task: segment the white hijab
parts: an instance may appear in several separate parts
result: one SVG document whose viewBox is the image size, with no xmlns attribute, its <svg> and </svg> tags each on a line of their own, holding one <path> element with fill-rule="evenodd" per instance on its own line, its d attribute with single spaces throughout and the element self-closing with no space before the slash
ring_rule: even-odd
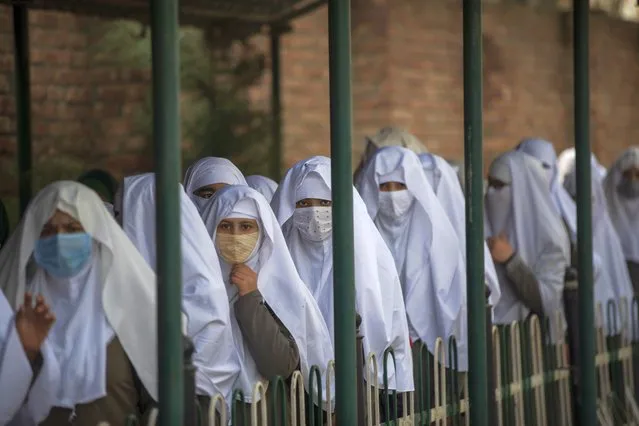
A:
<svg viewBox="0 0 639 426">
<path fill-rule="evenodd" d="M 448 341 L 451 336 L 456 336 L 458 352 L 458 370 L 467 372 L 468 364 L 466 298 L 466 275 L 463 248 L 447 215 L 427 181 L 417 154 L 405 148 L 393 146 L 383 148 L 377 151 L 363 170 L 358 188 L 370 215 L 393 254 L 402 285 L 409 325 L 412 338 L 422 340 L 431 353 L 435 354 L 435 343 L 438 336 Z M 414 199 L 411 208 L 400 221 L 391 223 L 379 214 L 380 184 L 390 181 L 403 182 Z"/>
<path fill-rule="evenodd" d="M 605 288 L 595 288 L 595 301 L 603 304 L 604 318 L 609 317 L 606 313 L 607 301 L 613 298 L 620 300 L 624 297 L 629 304 L 634 296 L 632 284 L 626 263 L 620 238 L 615 229 L 610 217 L 601 181 L 596 174 L 597 162 L 593 155 L 591 159 L 592 175 L 592 195 L 593 199 L 592 216 L 592 227 L 593 251 L 601 261 L 603 270 L 609 280 Z M 564 185 L 571 195 L 576 195 L 576 168 L 574 162 L 565 177 Z M 609 290 L 613 288 L 614 294 Z M 601 290 L 602 294 L 597 294 Z M 605 331 L 609 331 L 608 326 Z"/>
<path fill-rule="evenodd" d="M 572 197 L 565 188 L 560 179 L 557 162 L 557 157 L 553 146 L 551 143 L 541 139 L 526 139 L 520 143 L 517 149 L 531 155 L 541 162 L 550 184 L 551 197 L 558 213 L 562 216 L 564 223 L 568 229 L 571 240 L 575 245 L 577 242 L 577 216 L 576 205 Z M 602 260 L 595 250 L 593 252 L 593 262 L 595 305 L 602 303 L 605 309 L 608 300 L 614 299 L 614 292 L 609 274 L 603 266 Z M 604 316 L 605 324 L 607 321 L 606 316 Z M 564 161 L 564 169 L 567 166 Z"/>
<path fill-rule="evenodd" d="M 277 183 L 271 179 L 267 177 L 259 175 L 254 175 L 246 177 L 246 181 L 249 186 L 254 189 L 261 193 L 267 200 L 270 204 L 274 194 L 278 187 Z"/>
<path fill-rule="evenodd" d="M 618 233 L 626 260 L 639 263 L 639 199 L 633 200 L 620 196 L 617 188 L 622 178 L 623 171 L 632 167 L 639 168 L 639 147 L 635 146 L 626 150 L 612 166 L 604 182 L 604 186 L 610 217 Z"/>
<path fill-rule="evenodd" d="M 0 284 L 10 304 L 15 310 L 20 305 L 27 290 L 43 292 L 58 319 L 47 339 L 60 361 L 62 376 L 55 406 L 71 407 L 106 395 L 106 344 L 113 332 L 117 336 L 142 383 L 156 402 L 158 396 L 156 280 L 155 275 L 108 211 L 96 193 L 83 185 L 75 182 L 63 181 L 47 185 L 31 202 L 21 222 L 0 254 Z M 64 281 L 52 279 L 31 261 L 34 248 L 43 227 L 57 209 L 63 211 L 79 221 L 94 241 L 93 258 L 78 276 Z"/>
<path fill-rule="evenodd" d="M 571 147 L 563 151 L 559 156 L 557 162 L 557 166 L 559 178 L 560 181 L 563 182 L 565 177 L 570 171 L 575 161 L 576 153 L 575 148 Z M 600 182 L 606 177 L 607 172 L 606 168 L 602 165 L 595 159 L 596 165 L 594 171 L 596 172 L 595 175 Z M 590 155 L 594 158 L 594 154 Z"/>
<path fill-rule="evenodd" d="M 426 177 L 447 215 L 456 232 L 458 238 L 464 249 L 463 253 L 465 259 L 466 234 L 465 211 L 465 198 L 459 180 L 458 174 L 450 164 L 444 159 L 436 155 L 427 153 L 419 155 Z M 489 298 L 489 302 L 492 306 L 496 305 L 501 295 L 498 277 L 491 255 L 486 243 L 484 243 L 484 274 L 486 283 L 491 293 Z"/>
<path fill-rule="evenodd" d="M 550 318 L 556 318 L 557 312 L 564 318 L 563 295 L 565 271 L 570 262 L 570 246 L 568 236 L 551 198 L 541 164 L 535 159 L 527 154 L 517 151 L 510 151 L 495 159 L 489 170 L 489 176 L 508 184 L 502 191 L 507 190 L 510 194 L 510 205 L 493 206 L 487 199 L 485 210 L 487 238 L 499 232 L 505 232 L 512 247 L 534 274 L 539 284 L 544 314 Z M 505 324 L 525 319 L 530 311 L 514 293 L 501 267 L 497 269 L 501 281 L 502 297 L 494 310 L 496 323 Z M 501 224 L 496 224 L 497 215 L 502 216 Z"/>
<path fill-rule="evenodd" d="M 562 184 L 562 180 L 560 175 L 557 156 L 553 144 L 542 139 L 526 139 L 521 142 L 517 149 L 534 157 L 542 163 L 549 185 L 552 200 L 557 211 L 562 217 L 568 229 L 572 242 L 576 243 L 577 233 L 577 219 L 576 206 L 573 200 Z M 564 176 L 565 174 L 566 160 L 564 160 Z M 563 158 L 568 158 L 568 154 Z"/>
<path fill-rule="evenodd" d="M 193 193 L 203 187 L 215 184 L 222 183 L 229 185 L 248 185 L 241 171 L 228 159 L 215 157 L 206 157 L 199 160 L 193 164 L 187 169 L 184 180 L 184 188 L 186 193 L 196 206 L 201 214 L 204 207 L 207 203 L 205 198 L 201 198 Z"/>
<path fill-rule="evenodd" d="M 181 221 L 182 279 L 183 309 L 189 319 L 187 334 L 193 341 L 195 348 L 193 363 L 197 367 L 196 382 L 198 394 L 212 396 L 220 392 L 229 402 L 232 396 L 233 386 L 239 373 L 240 366 L 233 340 L 229 309 L 226 297 L 226 291 L 219 264 L 217 252 L 195 207 L 180 185 Z M 156 225 L 155 214 L 156 196 L 155 174 L 149 173 L 125 178 L 122 193 L 122 211 L 120 211 L 123 229 L 151 267 L 156 270 Z"/>
<path fill-rule="evenodd" d="M 383 384 L 384 351 L 388 348 L 393 348 L 397 367 L 395 370 L 390 357 L 387 364 L 389 388 L 402 392 L 414 390 L 412 361 L 406 315 L 401 286 L 392 255 L 368 214 L 360 196 L 353 190 L 354 255 L 356 298 L 356 309 L 362 319 L 361 329 L 363 333 L 365 354 L 374 353 L 378 362 L 379 384 Z M 272 206 L 280 224 L 294 262 L 301 277 L 313 294 L 319 306 L 333 339 L 334 335 L 333 251 L 332 236 L 324 241 L 314 242 L 303 237 L 293 222 L 295 203 L 306 198 L 332 200 L 331 187 L 331 163 L 329 158 L 317 156 L 298 163 L 287 172 L 273 199 Z"/>
<path fill-rule="evenodd" d="M 316 364 L 325 380 L 329 360 L 333 359 L 333 347 L 328 330 L 316 303 L 297 273 L 278 223 L 269 205 L 263 196 L 248 186 L 230 186 L 219 191 L 206 206 L 203 212 L 203 218 L 210 237 L 214 242 L 218 224 L 228 217 L 238 218 L 242 217 L 257 220 L 261 233 L 258 245 L 246 264 L 258 274 L 258 288 L 265 302 L 294 338 L 299 351 L 301 370 L 307 386 L 311 367 Z M 251 401 L 252 389 L 257 381 L 266 381 L 260 375 L 235 319 L 234 309 L 230 309 L 236 347 L 240 357 L 241 369 L 239 381 L 247 402 Z M 228 272 L 224 277 L 230 304 L 234 304 L 237 297 L 237 288 L 230 283 Z M 230 271 L 230 266 L 220 259 L 222 270 Z"/>
</svg>

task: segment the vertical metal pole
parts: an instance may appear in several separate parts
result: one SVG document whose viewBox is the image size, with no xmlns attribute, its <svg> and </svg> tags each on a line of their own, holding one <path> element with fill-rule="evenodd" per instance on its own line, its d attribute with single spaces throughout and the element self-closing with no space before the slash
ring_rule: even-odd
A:
<svg viewBox="0 0 639 426">
<path fill-rule="evenodd" d="M 181 305 L 182 293 L 179 183 L 181 176 L 181 162 L 179 112 L 179 83 L 178 0 L 151 0 L 153 98 L 153 133 L 155 149 L 156 191 L 156 207 L 158 310 L 159 424 L 163 426 L 183 426 L 184 401 L 183 356 L 181 321 Z"/>
<path fill-rule="evenodd" d="M 483 170 L 482 147 L 483 143 L 482 102 L 482 14 L 481 0 L 463 0 L 463 74 L 464 96 L 464 128 L 466 223 L 467 294 L 469 352 L 469 387 L 470 423 L 474 426 L 488 426 L 488 396 L 486 392 L 488 377 L 485 301 L 483 213 Z"/>
<path fill-rule="evenodd" d="M 28 19 L 28 10 L 25 6 L 15 5 L 13 9 L 13 21 L 15 52 L 15 87 L 17 126 L 17 136 L 18 150 L 17 154 L 18 166 L 20 211 L 21 215 L 25 212 L 30 199 L 32 190 L 31 183 L 32 156 L 31 152 L 31 109 L 30 86 L 29 42 Z"/>
<path fill-rule="evenodd" d="M 593 426 L 597 425 L 596 405 L 595 343 L 594 338 L 594 314 L 592 252 L 591 160 L 589 133 L 589 111 L 590 107 L 589 90 L 589 0 L 574 0 L 573 24 L 574 62 L 574 114 L 577 186 L 578 245 L 579 307 L 579 357 L 581 380 L 581 397 L 579 403 L 579 425 L 584 426 Z"/>
<path fill-rule="evenodd" d="M 329 69 L 330 91 L 330 125 L 332 168 L 334 283 L 335 350 L 336 354 L 336 414 L 339 424 L 352 426 L 357 424 L 356 318 L 355 311 L 353 220 L 353 199 L 351 151 L 352 137 L 351 58 L 350 21 L 350 0 L 328 0 L 329 24 Z"/>
<path fill-rule="evenodd" d="M 280 49 L 281 35 L 281 30 L 276 27 L 271 27 L 270 35 L 271 55 L 271 101 L 273 149 L 272 154 L 272 177 L 279 182 L 281 178 L 282 140 L 281 100 L 281 53 Z"/>
</svg>

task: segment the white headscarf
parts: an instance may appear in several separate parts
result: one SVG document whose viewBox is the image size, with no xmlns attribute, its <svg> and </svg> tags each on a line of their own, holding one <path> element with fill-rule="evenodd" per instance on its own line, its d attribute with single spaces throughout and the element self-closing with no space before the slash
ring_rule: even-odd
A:
<svg viewBox="0 0 639 426">
<path fill-rule="evenodd" d="M 184 180 L 184 188 L 186 193 L 196 206 L 201 215 L 204 206 L 207 204 L 206 199 L 196 196 L 194 192 L 205 186 L 222 183 L 229 185 L 248 185 L 241 171 L 228 159 L 215 157 L 206 157 L 199 160 L 193 164 L 187 169 Z"/>
<path fill-rule="evenodd" d="M 227 295 L 219 264 L 217 252 L 195 207 L 180 186 L 181 220 L 182 279 L 183 309 L 189 319 L 187 334 L 193 341 L 195 349 L 193 363 L 197 367 L 196 382 L 198 394 L 212 396 L 220 392 L 229 402 L 232 397 L 233 386 L 239 372 L 240 366 L 233 340 Z M 156 195 L 155 175 L 151 173 L 125 178 L 122 193 L 122 208 L 121 214 L 123 229 L 151 267 L 156 270 L 156 224 L 155 215 Z"/>
<path fill-rule="evenodd" d="M 605 319 L 606 317 L 607 301 L 614 296 L 609 289 L 614 289 L 614 295 L 618 301 L 625 297 L 627 304 L 631 302 L 634 295 L 632 284 L 626 263 L 620 239 L 609 216 L 607 204 L 600 178 L 596 174 L 597 160 L 592 156 L 591 161 L 592 173 L 591 177 L 593 202 L 592 211 L 592 227 L 593 251 L 601 261 L 603 270 L 610 281 L 606 283 L 606 288 L 595 288 L 595 296 L 596 302 L 602 303 Z M 564 185 L 570 194 L 576 196 L 576 168 L 574 162 L 565 177 Z M 600 290 L 603 294 L 598 294 Z"/>
<path fill-rule="evenodd" d="M 433 154 L 420 154 L 419 157 L 424 169 L 425 174 L 431 186 L 447 215 L 456 232 L 458 238 L 464 249 L 463 253 L 465 259 L 466 234 L 465 211 L 465 200 L 463 192 L 459 182 L 458 174 L 454 169 L 445 159 Z M 496 305 L 501 295 L 498 277 L 491 255 L 486 243 L 484 243 L 484 274 L 487 285 L 491 292 L 489 302 L 492 306 Z"/>
<path fill-rule="evenodd" d="M 32 200 L 21 222 L 0 254 L 0 284 L 10 304 L 16 309 L 22 301 L 26 290 L 43 292 L 58 319 L 47 339 L 54 349 L 60 361 L 62 376 L 56 406 L 69 407 L 96 399 L 106 394 L 106 346 L 110 334 L 115 332 L 143 385 L 156 401 L 158 396 L 156 280 L 155 275 L 108 211 L 96 193 L 83 185 L 75 182 L 63 181 L 48 185 Z M 63 211 L 79 221 L 94 242 L 92 259 L 77 277 L 66 280 L 53 280 L 30 260 L 42 229 L 57 209 Z M 27 270 L 27 266 L 36 270 L 32 277 Z"/>
<path fill-rule="evenodd" d="M 375 353 L 378 362 L 379 384 L 383 383 L 384 351 L 390 347 L 394 350 L 397 369 L 393 368 L 390 357 L 387 364 L 389 388 L 404 392 L 414 390 L 412 360 L 406 315 L 401 286 L 392 255 L 368 214 L 360 196 L 353 190 L 354 255 L 356 298 L 356 308 L 362 319 L 361 325 L 365 354 Z M 332 200 L 331 187 L 331 163 L 329 158 L 317 156 L 298 163 L 288 171 L 273 199 L 272 207 L 280 223 L 292 257 L 300 275 L 313 294 L 322 312 L 334 340 L 333 277 L 333 251 L 332 236 L 324 241 L 311 242 L 301 235 L 293 220 L 296 202 L 306 198 Z"/>
<path fill-rule="evenodd" d="M 267 177 L 259 175 L 254 175 L 246 177 L 246 181 L 249 186 L 254 189 L 261 193 L 267 200 L 270 204 L 274 194 L 278 187 L 277 183 L 271 179 Z"/>
<path fill-rule="evenodd" d="M 519 144 L 518 149 L 534 157 L 542 163 L 544 170 L 549 182 L 549 186 L 552 200 L 557 211 L 562 217 L 570 233 L 571 240 L 576 243 L 577 233 L 577 221 L 576 206 L 573 200 L 564 187 L 560 178 L 557 156 L 553 144 L 542 139 L 526 139 Z"/>
<path fill-rule="evenodd" d="M 489 170 L 489 176 L 509 184 L 499 191 L 509 191 L 510 197 L 509 205 L 494 206 L 487 197 L 486 207 L 487 238 L 504 231 L 512 247 L 534 274 L 539 284 L 544 314 L 550 318 L 556 318 L 557 312 L 564 316 L 563 295 L 565 271 L 570 262 L 570 243 L 560 217 L 550 197 L 547 180 L 544 175 L 542 166 L 537 160 L 527 154 L 517 151 L 510 151 L 495 159 Z M 506 324 L 526 318 L 530 311 L 518 298 L 507 283 L 508 278 L 498 269 L 501 282 L 502 296 L 494 311 L 496 323 Z M 499 226 L 495 224 L 499 215 L 503 217 Z M 490 196 L 491 187 L 486 197 Z M 491 229 L 497 226 L 501 229 Z"/>
<path fill-rule="evenodd" d="M 421 339 L 431 352 L 435 354 L 435 343 L 438 336 L 448 341 L 451 336 L 456 336 L 458 351 L 458 367 L 460 371 L 467 371 L 468 365 L 466 300 L 466 274 L 461 245 L 454 229 L 426 178 L 417 154 L 405 148 L 394 146 L 378 150 L 363 171 L 358 188 L 370 214 L 393 254 L 402 285 L 411 336 L 414 340 Z M 404 183 L 415 201 L 401 221 L 391 223 L 378 213 L 380 197 L 379 184 L 395 180 Z"/>
<path fill-rule="evenodd" d="M 557 162 L 557 166 L 559 178 L 560 182 L 563 182 L 565 177 L 570 171 L 575 161 L 576 152 L 574 146 L 563 151 L 559 156 Z M 607 172 L 606 168 L 597 161 L 593 153 L 591 155 L 596 164 L 594 171 L 596 172 L 595 175 L 600 182 L 606 177 Z"/>
<path fill-rule="evenodd" d="M 634 146 L 625 151 L 613 165 L 610 170 L 607 177 L 604 182 L 604 188 L 611 220 L 616 229 L 620 239 L 624 254 L 626 260 L 639 263 L 639 199 L 630 199 L 620 196 L 617 188 L 621 181 L 623 171 L 632 167 L 639 168 L 639 147 Z"/>
<path fill-rule="evenodd" d="M 557 163 L 557 157 L 553 146 L 551 143 L 541 139 L 526 139 L 519 144 L 518 149 L 534 157 L 541 162 L 547 177 L 550 182 L 550 187 L 551 197 L 558 213 L 561 215 L 568 230 L 573 243 L 577 244 L 577 214 L 575 202 L 562 183 L 560 179 Z M 605 309 L 607 301 L 614 298 L 614 292 L 611 281 L 607 272 L 603 266 L 602 260 L 595 250 L 593 253 L 593 275 L 595 294 L 595 304 L 602 303 Z M 607 316 L 604 316 L 605 323 L 607 323 Z M 568 165 L 564 163 L 564 169 Z"/>
<path fill-rule="evenodd" d="M 363 168 L 377 150 L 384 147 L 391 146 L 400 146 L 408 149 L 418 154 L 427 153 L 428 151 L 425 145 L 415 136 L 409 132 L 398 127 L 388 126 L 380 129 L 375 135 L 364 138 L 365 148 L 360 161 L 360 168 L 356 171 L 355 182 L 356 186 L 359 185 Z"/>
<path fill-rule="evenodd" d="M 4 295 L 0 290 L 0 395 L 0 425 L 4 425 L 9 423 L 23 425 L 36 424 L 45 420 L 55 402 L 60 381 L 60 370 L 58 362 L 49 344 L 45 341 L 40 349 L 43 359 L 42 367 L 35 378 L 32 367 L 25 353 L 15 326 L 16 317 Z"/>
<path fill-rule="evenodd" d="M 263 196 L 248 186 L 231 186 L 220 190 L 204 209 L 203 218 L 209 234 L 214 242 L 219 222 L 230 217 L 238 218 L 243 217 L 257 220 L 261 233 L 257 248 L 246 263 L 252 269 L 258 274 L 258 288 L 265 302 L 294 338 L 299 351 L 301 370 L 307 386 L 311 367 L 316 364 L 324 379 L 329 361 L 333 358 L 333 347 L 328 330 L 316 303 L 297 273 L 278 223 L 269 205 Z M 247 402 L 251 401 L 252 388 L 258 380 L 265 381 L 260 375 L 243 338 L 235 317 L 234 309 L 230 309 L 236 347 L 240 357 L 241 367 L 239 381 Z M 227 272 L 224 276 L 231 305 L 236 301 L 237 289 L 231 284 Z M 230 266 L 220 259 L 223 270 L 230 270 Z"/>
</svg>

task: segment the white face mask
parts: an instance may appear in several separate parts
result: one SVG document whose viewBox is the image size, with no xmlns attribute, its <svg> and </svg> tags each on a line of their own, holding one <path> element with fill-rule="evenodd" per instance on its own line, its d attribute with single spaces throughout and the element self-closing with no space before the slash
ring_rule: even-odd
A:
<svg viewBox="0 0 639 426">
<path fill-rule="evenodd" d="M 487 215 L 494 236 L 504 232 L 509 220 L 512 206 L 512 194 L 510 186 L 505 186 L 497 190 L 495 187 L 489 187 L 485 198 Z"/>
<path fill-rule="evenodd" d="M 293 216 L 294 226 L 299 230 L 303 238 L 315 242 L 323 241 L 329 238 L 332 232 L 332 207 L 305 207 L 303 208 L 295 208 Z"/>
<path fill-rule="evenodd" d="M 403 217 L 408 212 L 412 205 L 414 198 L 408 190 L 400 190 L 402 191 L 380 192 L 379 201 L 379 212 L 386 217 L 395 219 Z"/>
</svg>

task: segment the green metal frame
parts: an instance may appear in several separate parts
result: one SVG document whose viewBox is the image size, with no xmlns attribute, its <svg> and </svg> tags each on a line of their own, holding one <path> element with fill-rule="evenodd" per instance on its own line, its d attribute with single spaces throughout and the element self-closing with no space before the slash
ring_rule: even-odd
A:
<svg viewBox="0 0 639 426">
<path fill-rule="evenodd" d="M 464 129 L 466 220 L 467 295 L 469 354 L 469 393 L 470 423 L 475 426 L 488 426 L 488 417 L 489 401 L 486 387 L 489 382 L 488 378 L 487 345 L 485 303 L 483 209 L 482 110 L 482 45 L 481 0 L 463 0 L 463 76 L 464 98 Z"/>
<path fill-rule="evenodd" d="M 32 192 L 32 151 L 31 128 L 31 104 L 30 81 L 29 43 L 28 10 L 23 6 L 15 5 L 13 9 L 13 20 L 15 55 L 15 86 L 17 130 L 17 148 L 19 191 L 20 215 L 24 213 L 31 198 Z"/>
<path fill-rule="evenodd" d="M 181 261 L 180 199 L 181 161 L 179 100 L 179 45 L 178 0 L 152 0 L 151 6 L 153 93 L 153 136 L 155 148 L 156 194 L 157 275 L 158 297 L 157 315 L 158 333 L 159 405 L 159 426 L 177 426 L 183 424 L 184 408 L 183 355 L 181 318 L 182 284 Z"/>
<path fill-rule="evenodd" d="M 279 26 L 272 26 L 270 33 L 271 74 L 271 104 L 272 126 L 272 143 L 273 150 L 271 158 L 273 162 L 271 174 L 274 179 L 279 182 L 281 175 L 282 145 L 283 143 L 282 138 L 281 95 L 281 40 L 282 28 Z"/>
<path fill-rule="evenodd" d="M 574 55 L 573 59 L 574 79 L 574 123 L 576 156 L 578 251 L 579 301 L 578 313 L 581 330 L 579 334 L 580 389 L 579 424 L 583 426 L 595 426 L 597 422 L 597 410 L 595 358 L 596 351 L 594 333 L 583 331 L 594 330 L 593 260 L 591 184 L 591 153 L 589 129 L 590 124 L 589 71 L 589 0 L 573 0 L 573 31 Z"/>
<path fill-rule="evenodd" d="M 352 122 L 350 0 L 329 0 L 328 7 L 329 52 L 330 114 L 330 126 L 332 170 L 333 229 L 334 316 L 337 320 L 335 328 L 336 388 L 336 407 L 341 425 L 358 425 L 357 400 L 356 333 L 353 224 L 352 147 Z"/>
</svg>

